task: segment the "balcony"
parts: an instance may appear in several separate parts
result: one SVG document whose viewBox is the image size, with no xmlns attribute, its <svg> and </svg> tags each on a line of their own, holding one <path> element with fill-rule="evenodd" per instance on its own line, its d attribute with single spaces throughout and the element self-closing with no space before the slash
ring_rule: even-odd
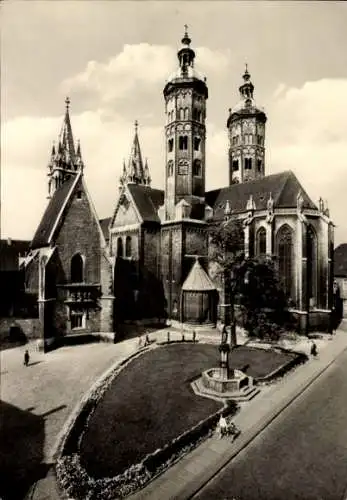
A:
<svg viewBox="0 0 347 500">
<path fill-rule="evenodd" d="M 69 284 L 58 285 L 60 289 L 65 289 L 66 295 L 64 303 L 68 305 L 78 305 L 88 307 L 96 304 L 101 292 L 101 284 L 77 283 L 67 283 Z"/>
</svg>

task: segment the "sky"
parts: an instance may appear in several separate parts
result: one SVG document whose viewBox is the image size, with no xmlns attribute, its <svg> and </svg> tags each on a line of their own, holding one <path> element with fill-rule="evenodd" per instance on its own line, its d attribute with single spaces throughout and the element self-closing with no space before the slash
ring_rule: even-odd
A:
<svg viewBox="0 0 347 500">
<path fill-rule="evenodd" d="M 100 218 L 111 216 L 116 204 L 123 158 L 128 158 L 134 133 L 134 121 L 139 120 L 139 136 L 143 157 L 148 158 L 153 187 L 163 188 L 165 159 L 164 138 L 165 121 L 163 91 L 166 80 L 179 65 L 176 56 L 186 23 L 196 54 L 195 67 L 207 77 L 209 96 L 207 107 L 207 190 L 225 186 L 228 180 L 227 134 L 226 123 L 229 109 L 239 101 L 239 88 L 246 62 L 255 88 L 254 96 L 257 104 L 265 109 L 268 119 L 266 127 L 266 175 L 292 169 L 314 202 L 320 197 L 326 200 L 335 226 L 335 243 L 347 242 L 347 4 L 343 2 L 296 2 L 141 1 L 31 1 L 9 0 L 2 5 L 1 62 L 1 237 L 31 239 L 47 204 L 47 166 L 53 140 L 57 140 L 64 116 L 66 95 L 71 99 L 71 120 L 75 140 L 80 138 L 87 185 Z"/>
</svg>

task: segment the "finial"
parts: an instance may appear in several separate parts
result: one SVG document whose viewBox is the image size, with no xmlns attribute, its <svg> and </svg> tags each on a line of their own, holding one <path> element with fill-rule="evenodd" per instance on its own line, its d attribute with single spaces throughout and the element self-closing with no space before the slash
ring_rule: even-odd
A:
<svg viewBox="0 0 347 500">
<path fill-rule="evenodd" d="M 244 80 L 247 81 L 249 80 L 250 76 L 248 69 L 248 63 L 245 63 L 245 71 L 243 77 Z"/>
<path fill-rule="evenodd" d="M 70 110 L 69 109 L 70 103 L 70 98 L 67 96 L 65 100 L 66 107 L 66 111 Z"/>
<path fill-rule="evenodd" d="M 188 33 L 188 25 L 186 24 L 185 23 L 184 28 L 185 30 L 184 35 L 181 41 L 182 41 L 182 44 L 189 46 L 191 42 L 191 40 Z"/>
<path fill-rule="evenodd" d="M 136 119 L 134 123 L 135 129 L 135 133 L 139 132 L 138 131 L 138 122 Z"/>
</svg>

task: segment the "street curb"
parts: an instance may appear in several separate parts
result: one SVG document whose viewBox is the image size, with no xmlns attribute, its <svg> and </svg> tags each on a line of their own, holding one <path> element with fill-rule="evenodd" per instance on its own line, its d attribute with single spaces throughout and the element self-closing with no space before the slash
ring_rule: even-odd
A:
<svg viewBox="0 0 347 500">
<path fill-rule="evenodd" d="M 331 361 L 320 370 L 308 378 L 303 384 L 296 386 L 299 390 L 289 396 L 286 401 L 272 411 L 269 415 L 265 416 L 260 424 L 256 423 L 244 433 L 242 433 L 236 442 L 236 448 L 225 454 L 218 460 L 202 473 L 197 476 L 190 482 L 179 492 L 179 496 L 173 496 L 172 499 L 179 500 L 187 500 L 193 498 L 200 491 L 218 474 L 239 454 L 270 424 L 308 388 L 347 350 L 346 345 Z"/>
</svg>

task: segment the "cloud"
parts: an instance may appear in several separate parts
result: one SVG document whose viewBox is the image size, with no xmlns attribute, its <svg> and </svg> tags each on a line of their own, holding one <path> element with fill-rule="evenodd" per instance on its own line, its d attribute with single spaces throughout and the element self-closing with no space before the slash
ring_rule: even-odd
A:
<svg viewBox="0 0 347 500">
<path fill-rule="evenodd" d="M 345 221 L 346 203 L 347 141 L 345 131 L 345 118 L 347 114 L 347 104 L 343 96 L 347 94 L 347 80 L 320 80 L 315 82 L 308 82 L 299 88 L 284 87 L 273 98 L 267 110 L 268 118 L 266 148 L 268 174 L 290 169 L 294 171 L 313 200 L 317 201 L 320 196 L 328 200 L 333 220 L 337 225 L 336 242 L 347 241 L 347 225 Z M 57 138 L 62 122 L 62 117 L 37 118 L 28 116 L 15 118 L 2 126 L 2 192 L 2 231 L 5 236 L 31 238 L 46 204 L 46 170 L 52 139 Z M 133 122 L 126 115 L 114 112 L 107 114 L 107 109 L 102 102 L 99 108 L 70 115 L 75 138 L 81 138 L 82 153 L 86 164 L 86 180 L 100 218 L 111 215 L 118 195 L 118 179 L 121 173 L 123 158 L 128 158 L 134 132 Z M 213 189 L 228 184 L 228 138 L 223 124 L 208 122 L 206 143 L 207 189 Z M 154 187 L 164 188 L 165 148 L 162 115 L 154 115 L 149 124 L 140 123 L 139 134 L 143 157 L 148 157 Z M 152 114 L 151 102 L 147 102 L 146 113 Z"/>
<path fill-rule="evenodd" d="M 67 79 L 62 84 L 62 88 L 66 94 L 75 91 L 89 91 L 97 93 L 104 104 L 115 99 L 135 98 L 142 95 L 148 91 L 153 92 L 153 86 L 163 86 L 167 77 L 178 67 L 177 54 L 173 47 L 162 45 L 153 45 L 145 43 L 130 45 L 124 45 L 123 50 L 107 62 L 89 61 L 86 68 L 82 72 Z M 205 74 L 219 75 L 228 68 L 230 57 L 230 51 L 214 50 L 204 47 L 196 49 L 199 70 Z"/>
<path fill-rule="evenodd" d="M 329 202 L 331 217 L 338 227 L 336 234 L 336 240 L 347 240 L 347 225 L 345 221 L 346 203 L 344 193 L 346 184 L 347 162 L 347 138 L 345 128 L 345 122 L 347 114 L 347 102 L 344 97 L 347 92 L 347 79 L 322 79 L 317 81 L 307 82 L 300 88 L 288 88 L 283 85 L 276 91 L 268 113 L 269 119 L 267 130 L 267 164 L 273 172 L 290 169 L 294 171 L 311 197 L 315 201 L 321 196 Z"/>
</svg>

